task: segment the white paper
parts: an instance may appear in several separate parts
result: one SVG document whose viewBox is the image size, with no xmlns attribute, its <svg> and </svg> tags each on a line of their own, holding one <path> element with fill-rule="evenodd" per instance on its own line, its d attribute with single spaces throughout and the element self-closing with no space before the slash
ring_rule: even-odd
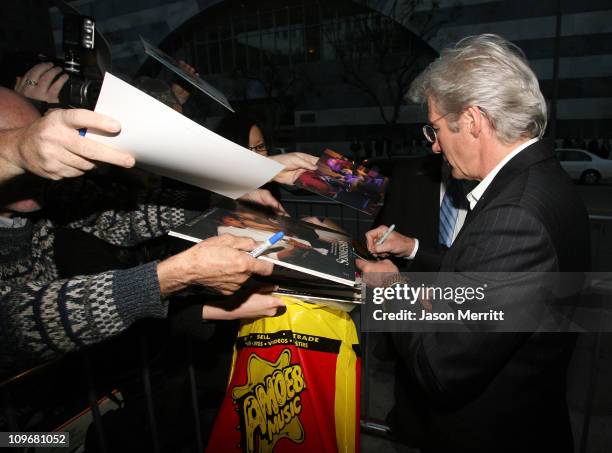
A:
<svg viewBox="0 0 612 453">
<path fill-rule="evenodd" d="M 104 136 L 91 131 L 86 132 L 89 138 L 128 152 L 135 157 L 137 166 L 154 173 L 194 185 L 234 199 L 252 191 L 269 181 L 284 168 L 281 164 L 257 154 L 226 139 L 196 123 L 152 97 L 107 72 L 105 76 L 95 111 L 114 118 L 121 123 L 122 131 L 116 136 Z"/>
</svg>

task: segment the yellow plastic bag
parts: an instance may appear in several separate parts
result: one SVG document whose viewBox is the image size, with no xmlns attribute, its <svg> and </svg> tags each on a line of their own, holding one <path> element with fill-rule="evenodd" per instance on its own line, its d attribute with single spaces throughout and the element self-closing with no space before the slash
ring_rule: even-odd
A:
<svg viewBox="0 0 612 453">
<path fill-rule="evenodd" d="M 318 452 L 332 452 L 351 453 L 359 451 L 359 404 L 360 360 L 358 356 L 358 338 L 354 324 L 346 312 L 325 306 L 307 303 L 294 298 L 282 297 L 288 308 L 282 316 L 262 318 L 243 323 L 240 329 L 234 351 L 234 359 L 227 392 L 216 420 L 207 449 L 208 453 L 244 452 L 253 453 Z"/>
</svg>

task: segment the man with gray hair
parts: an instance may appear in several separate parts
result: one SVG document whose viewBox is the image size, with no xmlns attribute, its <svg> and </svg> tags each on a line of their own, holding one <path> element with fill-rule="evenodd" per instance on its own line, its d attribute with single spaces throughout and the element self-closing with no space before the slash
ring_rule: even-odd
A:
<svg viewBox="0 0 612 453">
<path fill-rule="evenodd" d="M 422 130 L 435 153 L 441 153 L 452 168 L 452 177 L 480 181 L 468 195 L 470 211 L 461 230 L 443 259 L 440 270 L 444 272 L 561 272 L 586 271 L 590 265 L 588 214 L 572 183 L 555 158 L 552 147 L 542 140 L 547 120 L 546 104 L 535 75 L 518 47 L 496 35 L 481 35 L 466 38 L 444 51 L 413 83 L 408 97 L 415 102 L 427 103 L 429 123 Z M 433 333 L 412 335 L 395 334 L 393 339 L 398 356 L 397 403 L 389 418 L 396 431 L 409 437 L 417 428 L 420 432 L 409 440 L 420 442 L 421 451 L 449 452 L 572 451 L 573 445 L 565 396 L 567 368 L 575 339 L 572 334 L 515 332 Z M 387 260 L 376 263 L 357 262 L 364 272 L 398 272 L 393 264 Z M 535 302 L 517 297 L 512 300 L 512 310 L 528 311 Z M 414 417 L 415 403 L 421 406 L 418 418 Z"/>
</svg>

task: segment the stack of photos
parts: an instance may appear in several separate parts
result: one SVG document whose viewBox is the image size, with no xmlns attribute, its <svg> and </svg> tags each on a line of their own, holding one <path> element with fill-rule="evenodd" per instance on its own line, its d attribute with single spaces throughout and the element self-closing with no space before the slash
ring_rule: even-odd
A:
<svg viewBox="0 0 612 453">
<path fill-rule="evenodd" d="M 194 242 L 198 242 L 207 238 L 227 233 L 237 236 L 250 237 L 259 242 L 263 242 L 279 231 L 284 232 L 284 237 L 259 257 L 279 266 L 351 287 L 355 285 L 355 261 L 351 238 L 343 233 L 318 225 L 286 217 L 258 212 L 238 205 L 235 209 L 212 208 L 193 220 L 171 231 L 170 235 Z"/>
</svg>

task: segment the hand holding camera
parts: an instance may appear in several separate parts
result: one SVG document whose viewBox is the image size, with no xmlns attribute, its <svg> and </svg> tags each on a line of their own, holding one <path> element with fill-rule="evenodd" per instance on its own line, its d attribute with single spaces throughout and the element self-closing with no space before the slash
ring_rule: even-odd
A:
<svg viewBox="0 0 612 453">
<path fill-rule="evenodd" d="M 64 71 L 61 67 L 55 66 L 50 62 L 36 64 L 22 76 L 17 78 L 14 90 L 22 95 L 31 99 L 42 101 L 49 103 L 59 103 L 59 95 L 61 90 L 69 78 L 68 74 L 59 75 Z"/>
</svg>

